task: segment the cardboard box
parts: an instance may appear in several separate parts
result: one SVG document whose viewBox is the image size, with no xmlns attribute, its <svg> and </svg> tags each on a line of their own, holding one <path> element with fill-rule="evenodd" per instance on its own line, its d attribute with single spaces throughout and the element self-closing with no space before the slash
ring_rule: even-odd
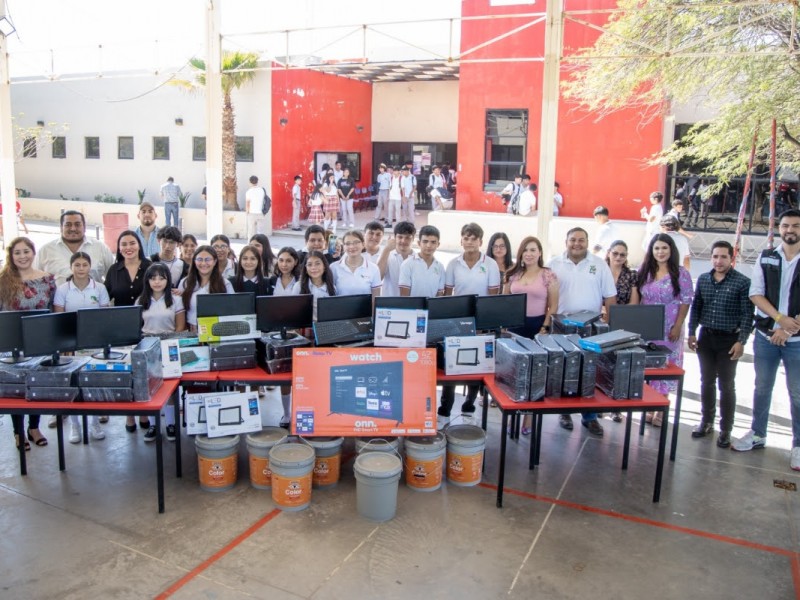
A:
<svg viewBox="0 0 800 600">
<path fill-rule="evenodd" d="M 207 435 L 212 438 L 230 435 L 243 434 L 260 431 L 262 427 L 258 397 L 257 392 L 249 392 L 226 395 L 206 395 L 204 399 L 207 424 Z"/>
<path fill-rule="evenodd" d="M 185 399 L 185 418 L 187 429 L 189 435 L 207 434 L 207 417 L 205 405 L 205 397 L 216 398 L 222 396 L 233 395 L 237 395 L 241 392 L 235 391 L 230 392 L 213 392 L 192 394 L 188 394 Z"/>
<path fill-rule="evenodd" d="M 179 349 L 182 373 L 203 372 L 210 370 L 210 352 L 208 346 L 181 346 Z"/>
<path fill-rule="evenodd" d="M 419 310 L 384 308 L 378 308 L 375 315 L 374 328 L 374 346 L 379 347 L 394 347 L 421 348 L 426 346 L 428 314 L 428 310 Z"/>
<path fill-rule="evenodd" d="M 445 372 L 448 375 L 495 373 L 495 338 L 491 335 L 479 335 L 463 337 L 446 337 L 444 341 Z"/>
<path fill-rule="evenodd" d="M 182 374 L 179 339 L 162 339 L 160 344 L 161 348 L 162 374 L 163 378 L 179 378 Z"/>
<path fill-rule="evenodd" d="M 200 342 L 213 342 L 259 338 L 261 334 L 256 325 L 257 319 L 256 314 L 247 314 L 245 315 L 238 315 L 207 317 L 201 317 L 197 318 L 198 338 Z"/>
</svg>

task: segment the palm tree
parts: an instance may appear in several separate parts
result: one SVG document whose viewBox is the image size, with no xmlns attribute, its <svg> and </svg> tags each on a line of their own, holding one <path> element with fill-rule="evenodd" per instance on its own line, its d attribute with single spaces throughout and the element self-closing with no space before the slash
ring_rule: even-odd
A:
<svg viewBox="0 0 800 600">
<path fill-rule="evenodd" d="M 221 75 L 223 96 L 222 125 L 222 165 L 223 187 L 223 204 L 225 210 L 239 210 L 237 199 L 235 125 L 234 111 L 231 96 L 232 90 L 237 89 L 254 79 L 259 55 L 255 53 L 251 53 L 235 51 L 224 51 L 222 57 L 222 71 Z M 192 58 L 189 62 L 195 70 L 194 79 L 190 81 L 184 80 L 174 80 L 170 83 L 194 92 L 205 86 L 206 82 L 206 67 L 204 59 Z"/>
</svg>

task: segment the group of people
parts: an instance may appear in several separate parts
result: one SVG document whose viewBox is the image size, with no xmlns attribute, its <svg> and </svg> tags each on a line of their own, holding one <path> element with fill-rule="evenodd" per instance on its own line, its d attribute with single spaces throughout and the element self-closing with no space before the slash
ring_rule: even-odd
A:
<svg viewBox="0 0 800 600">
<path fill-rule="evenodd" d="M 315 309 L 317 298 L 355 294 L 432 297 L 441 295 L 526 293 L 526 323 L 514 332 L 529 337 L 550 331 L 553 315 L 587 310 L 608 313 L 611 304 L 664 304 L 665 322 L 662 343 L 670 349 L 669 362 L 682 366 L 685 325 L 689 317 L 688 346 L 697 352 L 701 365 L 703 416 L 692 437 L 703 438 L 714 430 L 717 385 L 721 395 L 718 445 L 741 451 L 764 447 L 771 394 L 779 362 L 784 361 L 792 405 L 793 436 L 792 469 L 800 469 L 800 273 L 795 269 L 800 249 L 800 211 L 789 210 L 780 217 L 781 245 L 762 255 L 752 281 L 732 268 L 733 248 L 725 240 L 713 243 L 711 271 L 700 276 L 695 289 L 671 232 L 656 232 L 649 241 L 643 261 L 636 271 L 628 264 L 628 244 L 619 238 L 608 241 L 608 209 L 595 211 L 602 225 L 591 252 L 587 230 L 576 226 L 567 232 L 564 252 L 545 263 L 542 243 L 534 236 L 525 237 L 515 250 L 505 232 L 493 233 L 483 251 L 484 230 L 476 223 L 465 224 L 459 233 L 462 252 L 445 266 L 435 255 L 440 243 L 440 230 L 428 224 L 418 230 L 411 220 L 399 220 L 385 242 L 385 223 L 373 219 L 362 231 L 350 228 L 335 246 L 329 244 L 330 231 L 315 223 L 305 229 L 303 250 L 286 246 L 274 252 L 266 235 L 256 233 L 235 257 L 226 236 L 214 235 L 208 245 L 198 245 L 196 239 L 172 226 L 157 229 L 155 208 L 145 203 L 140 206 L 138 228 L 121 232 L 114 255 L 103 243 L 86 237 L 84 215 L 73 210 L 61 216 L 61 236 L 42 247 L 37 257 L 33 243 L 23 236 L 8 243 L 6 262 L 0 274 L 0 310 L 50 308 L 55 311 L 71 311 L 86 307 L 143 305 L 143 333 L 160 334 L 197 328 L 197 295 L 211 293 L 253 292 L 258 295 L 313 294 Z M 755 351 L 756 385 L 752 430 L 740 440 L 731 440 L 735 400 L 735 369 L 753 327 L 753 304 L 757 310 Z M 445 385 L 437 417 L 441 428 L 450 422 L 456 388 Z M 460 412 L 467 419 L 473 415 L 479 387 L 469 386 Z M 592 435 L 604 435 L 596 414 L 585 413 L 580 422 Z M 27 435 L 30 442 L 46 444 L 35 416 L 30 416 Z M 288 425 L 291 400 L 289 388 L 282 388 L 283 425 Z M 21 417 L 14 417 L 16 443 L 25 443 Z M 653 387 L 665 394 L 675 390 L 669 382 L 652 382 Z M 146 439 L 155 439 L 155 429 L 144 419 L 139 424 L 146 432 Z M 571 415 L 560 415 L 559 422 L 564 429 L 574 429 Z M 174 439 L 176 426 L 167 412 L 167 439 Z M 92 422 L 92 436 L 103 438 L 99 422 Z M 80 432 L 75 422 L 71 439 L 79 440 Z M 137 424 L 131 417 L 125 427 L 134 432 Z M 647 420 L 660 427 L 659 414 Z M 530 421 L 525 421 L 522 433 L 530 433 Z"/>
</svg>

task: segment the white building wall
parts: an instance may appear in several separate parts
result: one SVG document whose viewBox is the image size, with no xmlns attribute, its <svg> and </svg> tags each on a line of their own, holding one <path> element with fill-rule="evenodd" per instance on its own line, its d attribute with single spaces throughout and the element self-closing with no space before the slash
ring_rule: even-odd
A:
<svg viewBox="0 0 800 600">
<path fill-rule="evenodd" d="M 430 81 L 373 83 L 372 124 L 372 142 L 386 141 L 397 142 L 424 142 L 457 143 L 458 131 L 459 81 Z"/>
<path fill-rule="evenodd" d="M 124 77 L 44 83 L 12 83 L 12 110 L 20 125 L 28 127 L 39 121 L 66 124 L 66 159 L 53 159 L 50 147 L 39 148 L 37 158 L 22 158 L 16 165 L 16 185 L 41 198 L 78 197 L 84 202 L 104 193 L 124 197 L 126 203 L 138 203 L 137 190 L 146 189 L 146 200 L 159 205 L 158 189 L 171 175 L 185 192 L 191 193 L 187 206 L 202 207 L 201 190 L 204 185 L 205 161 L 192 161 L 192 136 L 205 136 L 205 99 L 202 93 L 192 94 L 170 84 L 162 85 L 167 76 Z M 264 183 L 271 180 L 270 116 L 271 112 L 271 71 L 257 72 L 253 81 L 232 93 L 238 136 L 254 136 L 254 162 L 237 163 L 239 203 L 243 207 L 249 176 L 255 173 Z M 153 136 L 170 136 L 170 160 L 153 160 Z M 117 150 L 117 136 L 134 136 L 134 160 L 119 160 Z M 85 136 L 98 136 L 100 140 L 100 159 L 85 159 L 84 140 Z M 183 125 L 175 124 L 177 118 L 183 119 Z"/>
</svg>

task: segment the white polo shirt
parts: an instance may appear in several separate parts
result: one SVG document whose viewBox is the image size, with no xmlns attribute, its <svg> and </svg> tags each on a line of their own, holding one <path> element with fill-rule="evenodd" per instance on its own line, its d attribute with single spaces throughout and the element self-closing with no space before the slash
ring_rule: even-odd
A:
<svg viewBox="0 0 800 600">
<path fill-rule="evenodd" d="M 791 290 L 791 286 L 798 263 L 800 263 L 800 254 L 796 255 L 791 261 L 787 261 L 782 243 L 775 249 L 781 258 L 781 274 L 779 304 L 775 308 L 781 313 L 785 315 L 789 313 L 789 298 Z M 749 296 L 759 295 L 766 296 L 766 288 L 763 271 L 760 263 L 761 257 L 751 272 L 751 283 L 749 291 Z M 793 337 L 788 338 L 787 343 L 800 343 L 800 337 Z M 757 315 L 763 317 L 768 316 L 757 307 L 755 311 Z M 756 329 L 756 332 L 766 337 L 764 333 Z M 781 328 L 776 323 L 775 328 Z"/>
<path fill-rule="evenodd" d="M 35 257 L 37 267 L 42 270 L 55 276 L 57 285 L 63 284 L 71 274 L 70 262 L 73 252 L 63 241 L 60 237 L 43 245 Z M 115 257 L 103 242 L 85 237 L 78 250 L 87 253 L 91 258 L 91 269 L 90 274 L 91 278 L 98 282 L 102 282 L 110 266 L 116 262 Z"/>
<path fill-rule="evenodd" d="M 345 264 L 346 256 L 330 265 L 333 276 L 337 296 L 348 295 L 367 294 L 371 294 L 373 289 L 381 288 L 381 281 L 380 270 L 376 265 L 365 258 L 360 266 L 353 271 Z"/>
<path fill-rule="evenodd" d="M 208 284 L 205 285 L 196 289 L 195 292 L 190 299 L 186 311 L 186 319 L 188 324 L 196 326 L 197 324 L 197 296 L 203 294 L 208 294 Z M 226 293 L 235 293 L 232 285 L 228 279 L 224 279 Z M 185 290 L 186 278 L 184 278 L 179 285 L 179 290 Z M 183 302 L 184 307 L 186 307 L 186 302 L 184 297 Z"/>
<path fill-rule="evenodd" d="M 387 266 L 382 285 L 381 296 L 400 296 L 399 286 L 401 265 L 408 257 L 404 258 L 397 250 L 392 250 L 387 259 Z M 412 257 L 416 254 L 412 251 L 410 256 Z"/>
<path fill-rule="evenodd" d="M 151 299 L 150 309 L 142 312 L 143 323 L 142 332 L 145 334 L 158 334 L 174 332 L 176 329 L 176 315 L 185 311 L 181 297 L 172 295 L 172 306 L 166 307 L 166 294 L 159 299 Z"/>
<path fill-rule="evenodd" d="M 498 266 L 494 259 L 487 257 L 485 253 L 481 253 L 480 259 L 470 268 L 464 260 L 463 254 L 450 261 L 447 267 L 445 277 L 445 286 L 453 289 L 453 295 L 489 295 L 489 288 L 500 288 L 501 278 Z"/>
<path fill-rule="evenodd" d="M 555 257 L 546 265 L 555 272 L 558 278 L 559 286 L 559 313 L 570 313 L 584 310 L 595 311 L 601 310 L 605 298 L 616 297 L 617 293 L 615 284 L 610 269 L 603 259 L 589 253 L 577 264 L 568 258 L 566 252 L 560 256 Z"/>
<path fill-rule="evenodd" d="M 383 247 L 380 245 L 374 254 L 370 254 L 368 250 L 364 250 L 363 254 L 366 259 L 375 264 L 377 264 L 379 260 L 382 253 Z"/>
<path fill-rule="evenodd" d="M 445 267 L 441 262 L 434 258 L 430 266 L 416 253 L 401 264 L 399 279 L 399 287 L 409 289 L 411 296 L 435 297 L 445 289 Z"/>
<path fill-rule="evenodd" d="M 54 297 L 53 305 L 64 309 L 64 312 L 73 312 L 85 308 L 93 308 L 106 307 L 110 305 L 110 299 L 107 291 L 104 285 L 98 283 L 91 278 L 88 284 L 83 290 L 76 287 L 73 281 L 68 281 L 61 285 L 57 288 Z"/>
</svg>

